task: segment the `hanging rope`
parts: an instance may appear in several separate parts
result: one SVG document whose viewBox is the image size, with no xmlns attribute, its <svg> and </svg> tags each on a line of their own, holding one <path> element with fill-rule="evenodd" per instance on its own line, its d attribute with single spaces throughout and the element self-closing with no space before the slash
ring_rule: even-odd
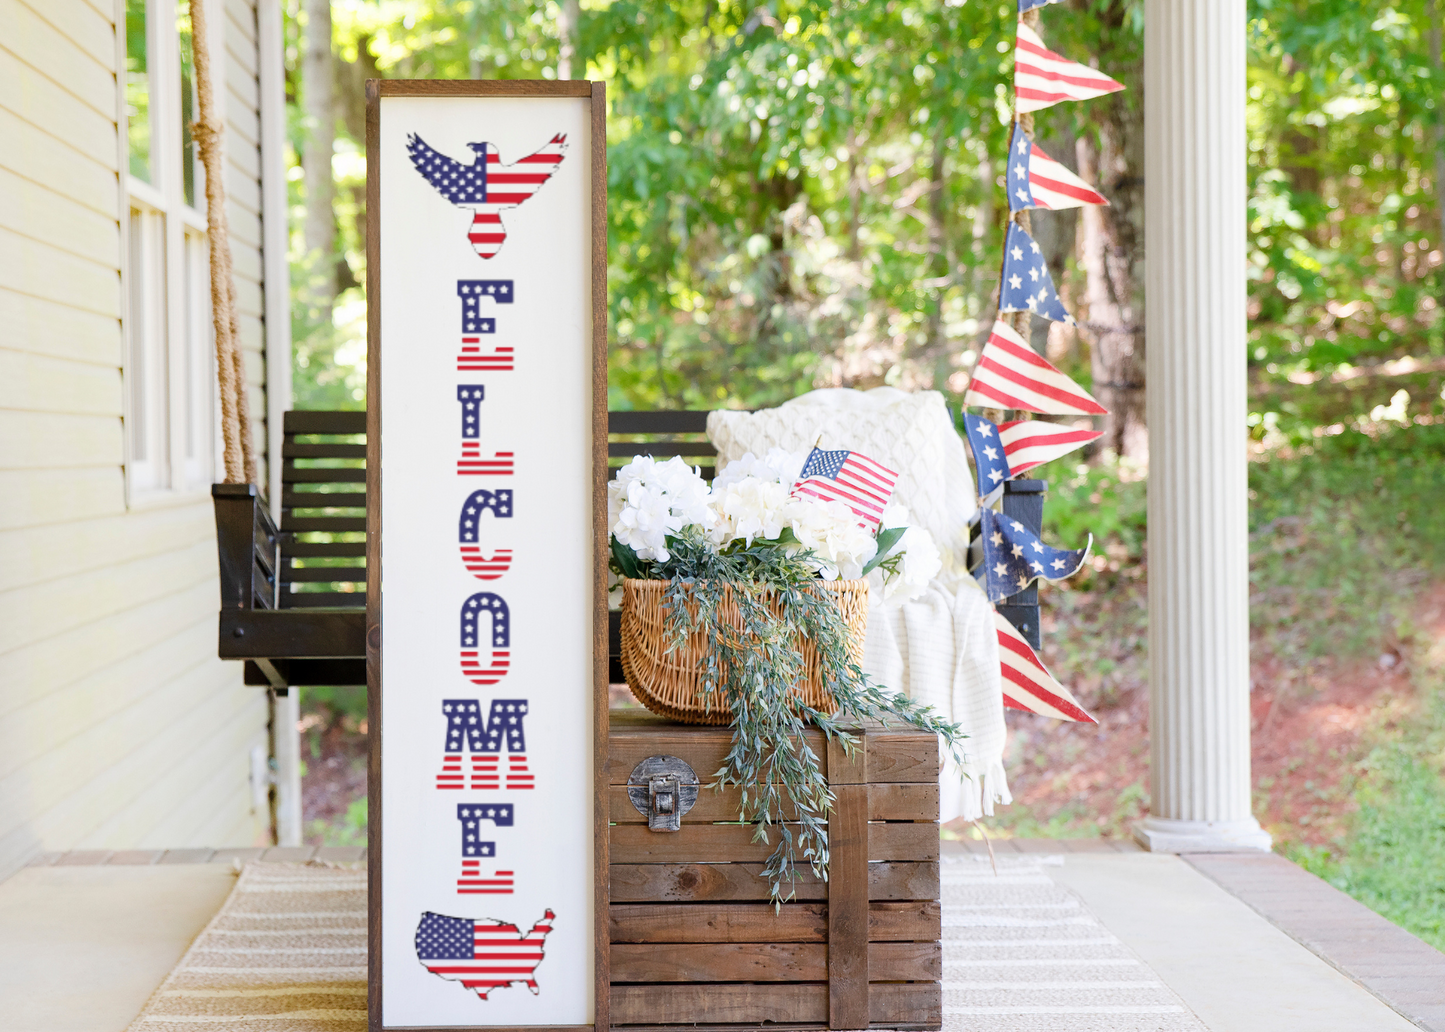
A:
<svg viewBox="0 0 1445 1032">
<path fill-rule="evenodd" d="M 205 173 L 211 294 L 222 422 L 224 477 L 226 483 L 257 483 L 257 470 L 251 436 L 244 364 L 240 344 L 235 302 L 235 289 L 223 184 L 222 125 L 216 116 L 212 82 L 205 0 L 189 0 L 199 119 L 191 126 Z"/>
</svg>

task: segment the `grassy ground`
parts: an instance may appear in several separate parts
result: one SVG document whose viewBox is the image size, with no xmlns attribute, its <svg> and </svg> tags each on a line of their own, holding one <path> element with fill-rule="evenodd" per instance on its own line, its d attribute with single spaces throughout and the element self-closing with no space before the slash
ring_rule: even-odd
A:
<svg viewBox="0 0 1445 1032">
<path fill-rule="evenodd" d="M 1255 810 L 1283 853 L 1440 948 L 1445 948 L 1445 426 L 1418 426 L 1370 438 L 1353 432 L 1326 439 L 1309 452 L 1259 451 L 1251 468 L 1251 633 Z M 991 834 L 1052 837 L 1123 836 L 1148 807 L 1147 636 L 1144 483 L 1134 470 L 1107 467 L 1050 470 L 1049 538 L 1067 545 L 1096 533 L 1095 565 L 1087 574 L 1045 592 L 1045 660 L 1099 718 L 1099 727 L 1069 725 L 1012 712 L 1009 766 L 1016 802 L 988 823 Z M 365 839 L 364 694 L 311 688 L 303 693 L 308 842 L 357 845 Z"/>
<path fill-rule="evenodd" d="M 1445 948 L 1445 426 L 1416 426 L 1371 438 L 1354 433 L 1326 439 L 1307 452 L 1259 451 L 1251 468 L 1251 683 L 1256 811 L 1283 853 L 1439 947 Z M 1101 468 L 1080 475 L 1054 469 L 1050 514 L 1056 539 L 1071 544 L 1092 524 L 1105 544 L 1092 573 L 1046 592 L 1046 662 L 1101 719 L 1097 729 L 1012 714 L 1010 769 L 1016 802 L 991 823 L 991 833 L 1026 836 L 1122 835 L 1148 807 L 1146 568 L 1143 538 L 1144 484 L 1123 470 Z"/>
</svg>

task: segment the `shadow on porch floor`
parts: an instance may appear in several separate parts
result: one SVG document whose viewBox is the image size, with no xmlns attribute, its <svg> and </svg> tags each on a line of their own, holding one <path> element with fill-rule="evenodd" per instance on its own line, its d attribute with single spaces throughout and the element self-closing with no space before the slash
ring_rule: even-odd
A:
<svg viewBox="0 0 1445 1032">
<path fill-rule="evenodd" d="M 1274 856 L 1233 854 L 1187 858 L 1141 853 L 1125 842 L 1010 840 L 994 844 L 1005 867 L 1033 858 L 1048 881 L 1079 898 L 1086 913 L 1154 974 L 1208 1032 L 1404 1032 L 1419 1028 L 1445 1032 L 1445 956 L 1288 862 Z M 226 897 L 234 882 L 235 859 L 304 860 L 316 854 L 307 850 L 191 851 L 145 854 L 78 853 L 49 856 L 0 884 L 0 989 L 6 1032 L 122 1032 Z M 1082 970 L 1076 983 L 1034 986 L 1027 962 L 1011 966 L 1005 952 L 985 965 L 960 964 L 946 975 L 944 1029 L 1048 1030 L 1148 1028 L 1149 1016 L 1110 1001 Z M 968 936 L 951 930 L 980 925 L 969 913 L 998 909 L 962 888 L 944 903 L 945 940 Z M 944 842 L 945 865 L 973 871 L 970 881 L 991 892 L 982 843 Z M 1000 929 L 997 939 L 1009 935 L 1007 918 L 985 918 Z M 355 850 L 326 859 L 354 859 Z"/>
</svg>

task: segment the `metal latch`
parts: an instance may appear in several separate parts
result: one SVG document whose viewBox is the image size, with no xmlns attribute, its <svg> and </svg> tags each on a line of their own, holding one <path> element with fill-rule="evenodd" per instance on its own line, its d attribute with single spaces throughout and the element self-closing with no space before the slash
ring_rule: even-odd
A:
<svg viewBox="0 0 1445 1032">
<path fill-rule="evenodd" d="M 660 755 L 647 758 L 637 765 L 629 776 L 627 790 L 630 801 L 639 812 L 648 818 L 649 829 L 653 831 L 672 832 L 680 831 L 681 819 L 696 803 L 699 789 L 699 779 L 689 764 L 675 756 Z"/>
</svg>

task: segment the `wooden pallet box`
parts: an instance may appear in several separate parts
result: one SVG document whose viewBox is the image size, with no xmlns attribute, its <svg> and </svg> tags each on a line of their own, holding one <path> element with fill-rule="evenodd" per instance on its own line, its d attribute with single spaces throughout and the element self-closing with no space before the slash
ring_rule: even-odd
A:
<svg viewBox="0 0 1445 1032">
<path fill-rule="evenodd" d="M 611 1024 L 635 1029 L 759 1024 L 836 1029 L 939 1029 L 942 1021 L 942 970 L 939 856 L 939 747 L 936 737 L 910 729 L 861 729 L 862 753 L 851 760 L 813 731 L 813 747 L 824 761 L 837 806 L 830 822 L 831 880 L 800 879 L 795 899 L 775 911 L 759 871 L 774 845 L 753 843 L 754 826 L 737 824 L 738 794 L 707 789 L 730 746 L 730 728 L 677 725 L 649 715 L 613 711 L 609 739 Z M 660 754 L 683 758 L 705 786 L 677 832 L 654 832 L 627 796 L 628 776 L 641 761 Z"/>
</svg>

